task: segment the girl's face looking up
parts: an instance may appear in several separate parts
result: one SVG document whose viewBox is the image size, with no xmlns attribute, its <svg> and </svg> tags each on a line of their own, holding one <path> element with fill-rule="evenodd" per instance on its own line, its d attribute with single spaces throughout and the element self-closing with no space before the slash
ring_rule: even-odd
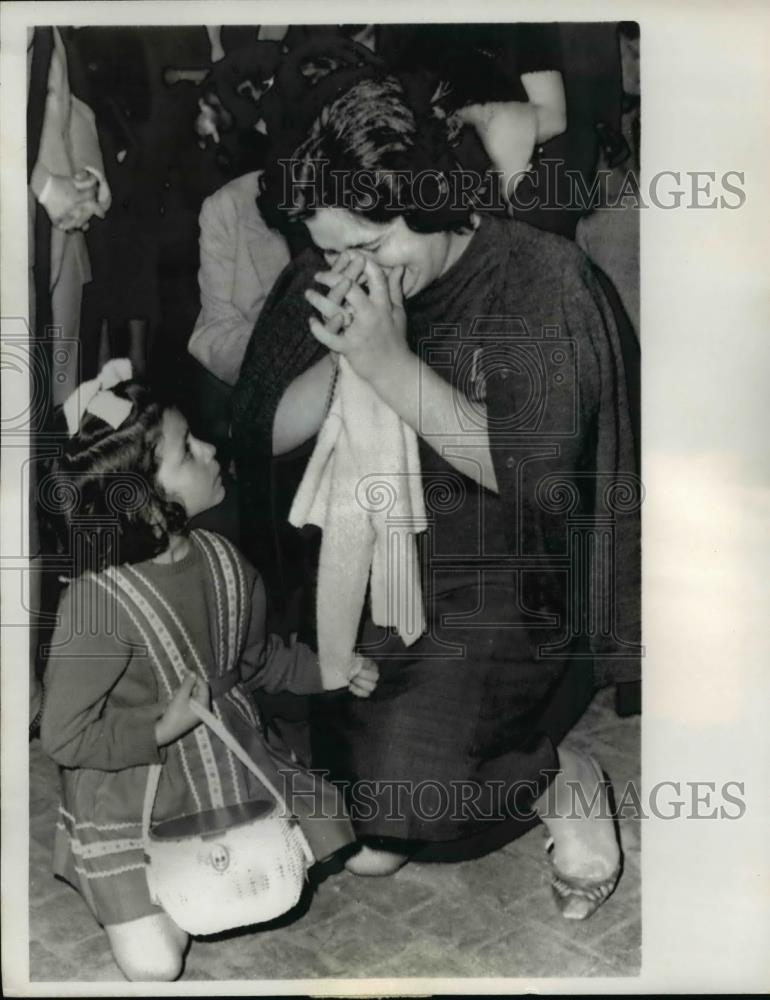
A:
<svg viewBox="0 0 770 1000">
<path fill-rule="evenodd" d="M 156 447 L 156 454 L 159 464 L 155 481 L 168 499 L 181 503 L 189 519 L 218 504 L 223 500 L 225 493 L 220 474 L 220 467 L 215 457 L 216 451 L 214 446 L 199 440 L 192 435 L 187 422 L 180 412 L 174 409 L 166 409 L 163 416 L 161 437 Z"/>
</svg>

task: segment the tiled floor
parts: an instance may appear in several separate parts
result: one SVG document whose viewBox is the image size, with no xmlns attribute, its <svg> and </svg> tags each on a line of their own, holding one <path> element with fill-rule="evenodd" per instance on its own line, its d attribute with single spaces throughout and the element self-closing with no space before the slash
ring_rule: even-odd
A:
<svg viewBox="0 0 770 1000">
<path fill-rule="evenodd" d="M 184 980 L 419 977 L 634 976 L 640 967 L 640 865 L 638 820 L 623 819 L 620 826 L 626 866 L 616 893 L 587 923 L 563 921 L 554 908 L 543 862 L 542 826 L 492 854 L 459 864 L 411 863 L 388 879 L 361 879 L 342 871 L 329 874 L 291 916 L 261 929 L 230 933 L 215 940 L 195 939 L 188 953 Z M 30 934 L 30 976 L 32 980 L 122 981 L 104 936 L 77 893 L 50 875 L 50 855 L 55 817 L 57 775 L 36 741 L 31 745 Z M 614 713 L 611 689 L 599 693 L 567 743 L 591 748 L 611 776 L 617 793 L 628 781 L 639 781 L 640 718 L 621 719 Z"/>
</svg>

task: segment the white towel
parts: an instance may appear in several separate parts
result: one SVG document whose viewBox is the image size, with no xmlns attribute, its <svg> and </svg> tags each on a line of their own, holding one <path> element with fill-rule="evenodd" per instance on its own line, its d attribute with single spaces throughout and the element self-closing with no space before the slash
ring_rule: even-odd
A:
<svg viewBox="0 0 770 1000">
<path fill-rule="evenodd" d="M 289 522 L 298 527 L 311 523 L 323 529 L 317 585 L 317 631 L 320 666 L 324 687 L 330 690 L 347 684 L 354 661 L 354 649 L 368 581 L 371 585 L 372 618 L 376 625 L 395 628 L 408 646 L 425 631 L 425 624 L 416 535 L 427 528 L 416 434 L 342 358 L 334 400 L 319 435 L 289 515 Z"/>
</svg>

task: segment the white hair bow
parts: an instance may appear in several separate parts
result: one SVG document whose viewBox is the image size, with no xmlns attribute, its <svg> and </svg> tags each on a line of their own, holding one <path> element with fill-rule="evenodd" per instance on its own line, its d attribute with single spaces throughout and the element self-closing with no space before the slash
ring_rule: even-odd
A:
<svg viewBox="0 0 770 1000">
<path fill-rule="evenodd" d="M 132 378 L 132 366 L 129 358 L 113 359 L 106 363 L 96 378 L 82 383 L 72 392 L 63 405 L 63 410 L 70 438 L 76 434 L 85 413 L 88 412 L 98 417 L 116 430 L 127 419 L 133 405 L 130 400 L 121 398 L 110 391 L 116 385 Z"/>
</svg>

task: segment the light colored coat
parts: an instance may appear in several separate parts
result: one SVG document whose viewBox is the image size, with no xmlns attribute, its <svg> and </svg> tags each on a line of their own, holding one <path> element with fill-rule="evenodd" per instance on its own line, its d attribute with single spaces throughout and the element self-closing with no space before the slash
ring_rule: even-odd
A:
<svg viewBox="0 0 770 1000">
<path fill-rule="evenodd" d="M 93 111 L 71 92 L 68 75 L 66 50 L 58 29 L 53 28 L 53 47 L 47 85 L 46 103 L 37 161 L 31 177 L 30 185 L 37 199 L 51 174 L 71 177 L 80 170 L 90 167 L 104 177 L 104 168 Z M 91 281 L 91 273 L 83 233 L 68 234 L 54 227 L 52 231 L 51 276 L 51 289 L 55 287 L 60 278 L 65 250 L 71 246 L 78 260 L 78 268 L 82 283 Z"/>
<path fill-rule="evenodd" d="M 37 200 L 51 174 L 72 177 L 79 171 L 90 168 L 104 180 L 104 165 L 93 111 L 72 93 L 68 75 L 66 50 L 58 28 L 53 28 L 53 47 L 48 77 L 45 109 L 37 160 L 30 179 L 30 189 Z M 67 233 L 53 225 L 51 230 L 50 287 L 52 302 L 53 325 L 61 331 L 62 350 L 54 353 L 53 403 L 59 404 L 73 391 L 79 380 L 80 367 L 77 346 L 79 340 L 82 287 L 93 278 L 84 234 L 79 231 Z M 33 217 L 30 207 L 30 232 Z M 30 317 L 33 327 L 36 318 Z"/>
<path fill-rule="evenodd" d="M 200 259 L 199 282 L 201 298 L 201 310 L 188 345 L 188 350 L 202 365 L 227 384 L 235 385 L 255 322 L 276 279 L 291 258 L 284 237 L 267 227 L 256 206 L 260 172 L 253 172 L 232 180 L 204 201 L 200 215 Z"/>
</svg>

